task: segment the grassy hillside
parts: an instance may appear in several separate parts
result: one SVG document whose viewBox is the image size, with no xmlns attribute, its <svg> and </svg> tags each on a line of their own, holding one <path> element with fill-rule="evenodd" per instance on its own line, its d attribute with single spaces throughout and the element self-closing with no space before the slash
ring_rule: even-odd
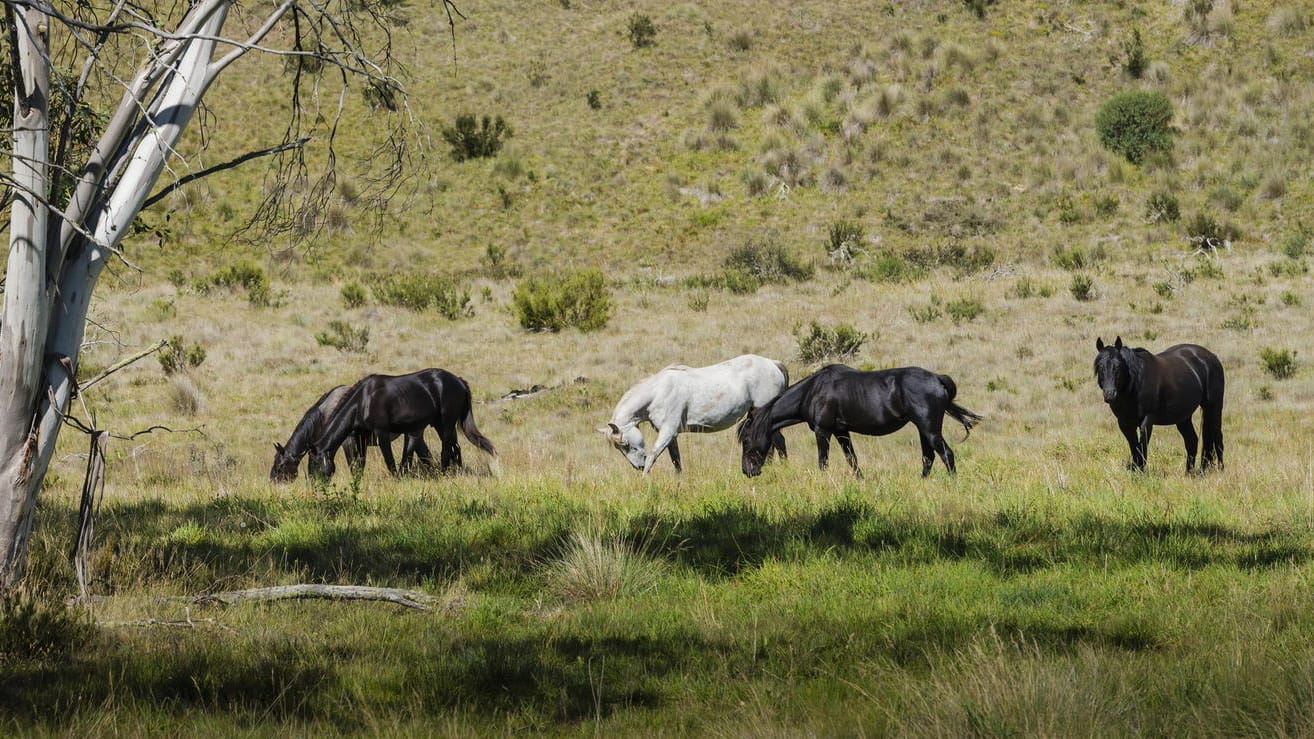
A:
<svg viewBox="0 0 1314 739">
<path fill-rule="evenodd" d="M 104 287 L 81 374 L 168 336 L 201 361 L 168 375 L 150 358 L 87 390 L 77 411 L 116 433 L 92 565 L 98 601 L 72 618 L 54 605 L 76 591 L 69 562 L 86 439 L 66 430 L 41 505 L 29 586 L 38 606 L 0 605 L 0 721 L 22 733 L 383 734 L 589 733 L 763 735 L 1310 734 L 1314 475 L 1305 420 L 1314 408 L 1308 311 L 1314 133 L 1314 14 L 1277 3 L 1099 3 L 961 3 L 635 4 L 565 0 L 504 8 L 462 3 L 454 64 L 445 20 L 427 7 L 407 10 L 414 110 L 432 129 L 430 154 L 410 208 L 389 210 L 375 234 L 362 180 L 344 175 L 308 251 L 284 240 L 251 245 L 226 240 L 266 185 L 257 171 L 233 172 L 172 197 L 147 218 L 171 229 L 165 244 L 128 246 L 145 271 Z M 955 378 L 961 404 L 987 417 L 968 439 L 950 430 L 960 474 L 921 477 L 915 433 L 854 439 L 865 476 L 855 480 L 837 452 L 823 472 L 806 428 L 786 430 L 791 457 L 745 479 L 732 434 L 682 435 L 683 476 L 662 459 L 649 477 L 637 475 L 595 430 L 629 385 L 673 361 L 701 366 L 749 351 L 784 360 L 797 380 L 827 360 L 804 352 L 811 323 L 866 334 L 850 365 L 922 365 Z M 465 444 L 466 474 L 391 480 L 374 453 L 360 482 L 269 484 L 272 449 L 322 391 L 370 372 L 395 373 L 442 366 L 470 380 L 478 425 L 500 450 L 495 460 Z M 1188 340 L 1213 348 L 1227 368 L 1226 471 L 1187 477 L 1176 431 L 1157 431 L 1146 474 L 1126 472 L 1127 449 L 1090 375 L 1096 335 L 1157 349 Z M 512 301 L 521 280 L 566 268 L 602 269 L 613 308 L 599 331 L 526 332 Z M 277 135 L 277 65 L 244 63 L 214 91 L 206 163 Z M 1135 165 L 1101 146 L 1093 123 L 1102 104 L 1124 89 L 1162 91 L 1173 104 L 1173 150 Z M 315 601 L 202 607 L 175 596 L 293 582 L 388 585 L 431 592 L 437 611 Z M 497 158 L 452 162 L 438 132 L 461 112 L 503 116 L 515 131 Z M 405 274 L 468 296 L 452 318 L 381 299 Z M 1134 30 L 1149 60 L 1140 80 L 1126 71 Z M 758 277 L 784 265 L 802 279 L 746 282 L 735 255 Z M 654 45 L 637 49 L 629 34 L 637 15 L 652 21 Z M 345 153 L 364 152 L 363 125 L 343 131 Z M 1207 250 L 1191 239 L 1204 229 L 1229 241 Z"/>
</svg>

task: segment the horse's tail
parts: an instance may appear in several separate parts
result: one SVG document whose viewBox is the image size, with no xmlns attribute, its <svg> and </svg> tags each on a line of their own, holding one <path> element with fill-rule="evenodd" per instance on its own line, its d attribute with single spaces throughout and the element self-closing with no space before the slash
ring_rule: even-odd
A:
<svg viewBox="0 0 1314 739">
<path fill-rule="evenodd" d="M 788 387 L 790 383 L 789 374 L 787 367 L 781 362 L 773 360 L 775 365 L 781 372 L 785 382 L 785 386 Z"/>
<path fill-rule="evenodd" d="M 956 384 L 948 375 L 936 375 L 946 391 L 949 402 L 945 412 L 964 426 L 965 430 L 965 439 L 969 436 L 973 427 L 984 419 L 984 417 L 953 402 L 957 392 Z"/>
<path fill-rule="evenodd" d="M 460 426 L 462 432 L 469 441 L 482 450 L 492 456 L 496 456 L 496 451 L 491 441 L 479 431 L 475 423 L 473 412 L 473 402 L 471 401 L 468 405 Z"/>
</svg>

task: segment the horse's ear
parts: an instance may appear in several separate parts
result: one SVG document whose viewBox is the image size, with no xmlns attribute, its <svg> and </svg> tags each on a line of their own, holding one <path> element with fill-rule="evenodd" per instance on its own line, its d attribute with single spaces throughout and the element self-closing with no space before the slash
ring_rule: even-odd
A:
<svg viewBox="0 0 1314 739">
<path fill-rule="evenodd" d="M 1102 337 L 1097 337 L 1096 345 L 1097 351 L 1101 351 L 1106 347 L 1102 340 Z"/>
<path fill-rule="evenodd" d="M 282 454 L 284 449 L 279 443 L 275 442 L 273 444 L 277 454 Z"/>
<path fill-rule="evenodd" d="M 1124 345 L 1120 336 L 1121 335 L 1117 336 L 1115 341 L 1114 348 L 1118 349 L 1122 349 Z"/>
</svg>

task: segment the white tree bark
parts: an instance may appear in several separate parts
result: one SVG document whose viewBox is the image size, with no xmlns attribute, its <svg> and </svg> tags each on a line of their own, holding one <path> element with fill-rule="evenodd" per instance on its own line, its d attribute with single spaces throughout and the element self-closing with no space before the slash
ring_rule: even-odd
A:
<svg viewBox="0 0 1314 739">
<path fill-rule="evenodd" d="M 175 32 L 166 35 L 134 80 L 128 84 L 114 116 L 80 176 L 68 207 L 51 223 L 50 133 L 48 112 L 51 58 L 45 42 L 49 19 L 34 9 L 13 11 L 19 67 L 14 116 L 13 169 L 15 197 L 12 209 L 3 321 L 0 327 L 0 588 L 11 587 L 22 575 L 39 489 L 56 444 L 63 417 L 76 390 L 74 371 L 97 278 L 130 228 L 211 82 L 235 57 L 269 31 L 290 5 L 278 5 L 254 37 L 216 61 L 213 57 L 232 0 L 202 0 L 191 7 Z"/>
</svg>

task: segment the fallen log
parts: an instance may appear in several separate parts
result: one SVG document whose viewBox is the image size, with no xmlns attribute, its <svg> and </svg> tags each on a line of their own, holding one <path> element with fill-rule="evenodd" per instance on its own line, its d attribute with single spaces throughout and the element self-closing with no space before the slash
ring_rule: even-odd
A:
<svg viewBox="0 0 1314 739">
<path fill-rule="evenodd" d="M 314 598 L 337 600 L 361 600 L 389 602 L 419 610 L 432 610 L 431 604 L 437 599 L 433 596 L 417 591 L 392 588 L 344 585 L 296 584 L 194 595 L 191 601 L 198 604 L 218 603 L 228 605 L 249 600 L 261 601 Z"/>
</svg>

